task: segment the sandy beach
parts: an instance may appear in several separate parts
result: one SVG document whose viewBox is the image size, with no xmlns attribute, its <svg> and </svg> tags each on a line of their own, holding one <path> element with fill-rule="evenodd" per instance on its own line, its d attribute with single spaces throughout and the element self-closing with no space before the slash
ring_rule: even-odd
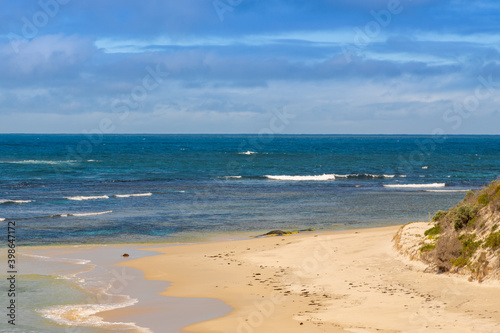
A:
<svg viewBox="0 0 500 333">
<path fill-rule="evenodd" d="M 423 265 L 399 256 L 393 245 L 392 240 L 399 227 L 388 227 L 324 233 L 308 233 L 233 241 L 149 249 L 163 254 L 126 261 L 118 265 L 141 270 L 147 280 L 171 281 L 171 285 L 160 293 L 164 296 L 187 298 L 209 298 L 222 300 L 234 310 L 222 317 L 188 326 L 184 332 L 346 332 L 357 333 L 392 332 L 500 332 L 500 286 L 490 283 L 472 283 L 461 277 L 423 273 Z M 151 309 L 134 306 L 134 310 L 125 308 L 99 313 L 105 320 L 125 322 L 169 309 Z M 154 332 L 166 332 L 160 328 L 168 323 L 160 315 L 148 324 Z"/>
</svg>

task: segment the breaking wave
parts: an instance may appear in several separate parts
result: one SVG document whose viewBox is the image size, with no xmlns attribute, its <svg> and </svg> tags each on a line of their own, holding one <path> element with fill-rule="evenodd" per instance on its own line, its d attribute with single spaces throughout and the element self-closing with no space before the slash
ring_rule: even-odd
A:
<svg viewBox="0 0 500 333">
<path fill-rule="evenodd" d="M 429 184 L 397 184 L 383 185 L 384 187 L 391 188 L 433 188 L 444 187 L 447 185 L 444 183 L 431 183 Z"/>
<path fill-rule="evenodd" d="M 266 175 L 265 177 L 272 180 L 293 181 L 318 181 L 335 180 L 335 177 L 336 178 L 334 174 L 324 174 L 322 175 L 311 175 L 301 176 L 279 175 Z"/>
<path fill-rule="evenodd" d="M 31 200 L 20 200 L 4 199 L 0 199 L 0 204 L 20 204 L 34 202 Z"/>
<path fill-rule="evenodd" d="M 80 196 L 66 197 L 66 199 L 74 201 L 79 201 L 92 200 L 105 199 L 109 199 L 109 196 L 105 195 L 101 196 Z"/>
<path fill-rule="evenodd" d="M 113 195 L 113 197 L 120 198 L 138 197 L 143 197 L 150 196 L 153 194 L 151 193 L 141 193 L 137 194 L 121 194 Z"/>
</svg>

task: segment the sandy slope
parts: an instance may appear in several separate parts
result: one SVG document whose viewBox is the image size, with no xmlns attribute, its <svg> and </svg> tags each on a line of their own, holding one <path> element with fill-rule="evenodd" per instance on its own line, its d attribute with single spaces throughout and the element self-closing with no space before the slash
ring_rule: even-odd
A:
<svg viewBox="0 0 500 333">
<path fill-rule="evenodd" d="M 359 333 L 376 332 L 500 332 L 500 287 L 467 282 L 463 278 L 423 273 L 422 266 L 398 256 L 393 247 L 392 239 L 399 227 L 391 227 L 321 234 L 305 234 L 227 242 L 190 245 L 153 249 L 166 254 L 133 260 L 120 264 L 143 270 L 147 279 L 172 281 L 172 285 L 161 294 L 170 296 L 219 298 L 235 309 L 227 316 L 187 327 L 188 332 L 233 332 L 238 333 L 261 332 L 345 332 Z M 115 312 L 114 319 L 121 319 Z"/>
</svg>

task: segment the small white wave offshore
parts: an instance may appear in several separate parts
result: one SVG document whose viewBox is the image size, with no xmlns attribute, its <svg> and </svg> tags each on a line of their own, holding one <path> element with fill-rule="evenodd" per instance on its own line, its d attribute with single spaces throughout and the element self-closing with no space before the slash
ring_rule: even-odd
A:
<svg viewBox="0 0 500 333">
<path fill-rule="evenodd" d="M 138 197 L 141 197 L 152 196 L 152 193 L 139 193 L 137 194 L 121 194 L 113 195 L 113 197 L 120 198 Z"/>
<path fill-rule="evenodd" d="M 112 211 L 105 211 L 103 212 L 98 212 L 80 213 L 76 213 L 66 214 L 69 216 L 77 217 L 94 216 L 108 214 L 114 212 Z"/>
<path fill-rule="evenodd" d="M 24 160 L 22 161 L 3 161 L 0 163 L 19 164 L 41 164 L 50 165 L 65 164 L 69 164 L 79 162 L 75 160 L 60 161 L 40 160 Z"/>
<path fill-rule="evenodd" d="M 266 175 L 265 177 L 272 180 L 291 181 L 318 181 L 335 180 L 335 177 L 336 178 L 334 174 L 324 174 L 322 175 L 309 175 L 301 176 L 279 175 Z"/>
<path fill-rule="evenodd" d="M 105 195 L 101 196 L 80 196 L 66 197 L 66 199 L 74 201 L 79 201 L 92 200 L 105 199 L 109 199 L 109 196 Z"/>
<path fill-rule="evenodd" d="M 241 152 L 237 154 L 247 155 L 250 155 L 257 154 L 257 152 L 251 151 L 247 151 L 245 152 Z"/>
<path fill-rule="evenodd" d="M 4 199 L 0 199 L 0 204 L 20 204 L 34 202 L 31 200 L 22 200 Z"/>
<path fill-rule="evenodd" d="M 384 187 L 391 188 L 435 188 L 444 187 L 447 185 L 444 183 L 430 183 L 428 184 L 397 184 L 383 185 Z"/>
<path fill-rule="evenodd" d="M 396 176 L 394 175 L 385 175 L 387 174 L 382 175 L 370 174 L 346 174 L 342 175 L 338 174 L 334 174 L 336 177 L 341 178 L 393 178 Z"/>
<path fill-rule="evenodd" d="M 470 190 L 458 189 L 456 190 L 425 190 L 425 192 L 429 192 L 442 193 L 461 192 L 467 192 Z"/>
</svg>

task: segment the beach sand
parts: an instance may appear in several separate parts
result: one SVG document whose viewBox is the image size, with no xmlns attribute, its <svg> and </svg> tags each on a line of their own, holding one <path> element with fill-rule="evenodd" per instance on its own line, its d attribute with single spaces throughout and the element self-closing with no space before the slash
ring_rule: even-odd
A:
<svg viewBox="0 0 500 333">
<path fill-rule="evenodd" d="M 149 249 L 163 254 L 134 259 L 120 263 L 121 266 L 140 269 L 147 280 L 171 281 L 171 286 L 157 290 L 164 296 L 187 298 L 208 298 L 222 300 L 234 310 L 222 317 L 184 327 L 185 332 L 233 332 L 238 333 L 261 332 L 348 332 L 352 333 L 427 332 L 476 332 L 487 333 L 500 332 L 500 287 L 496 283 L 480 284 L 468 281 L 462 277 L 424 273 L 423 265 L 400 256 L 394 248 L 392 240 L 399 227 L 389 227 L 322 233 L 308 233 L 234 241 L 154 248 Z M 169 313 L 171 305 L 165 306 L 158 302 L 154 309 L 141 307 L 140 302 L 132 307 L 98 313 L 107 321 L 138 322 L 158 333 L 169 332 L 161 327 L 168 327 L 168 317 L 160 315 Z M 195 316 L 200 309 L 186 313 Z M 140 298 L 140 285 L 135 296 Z"/>
</svg>

